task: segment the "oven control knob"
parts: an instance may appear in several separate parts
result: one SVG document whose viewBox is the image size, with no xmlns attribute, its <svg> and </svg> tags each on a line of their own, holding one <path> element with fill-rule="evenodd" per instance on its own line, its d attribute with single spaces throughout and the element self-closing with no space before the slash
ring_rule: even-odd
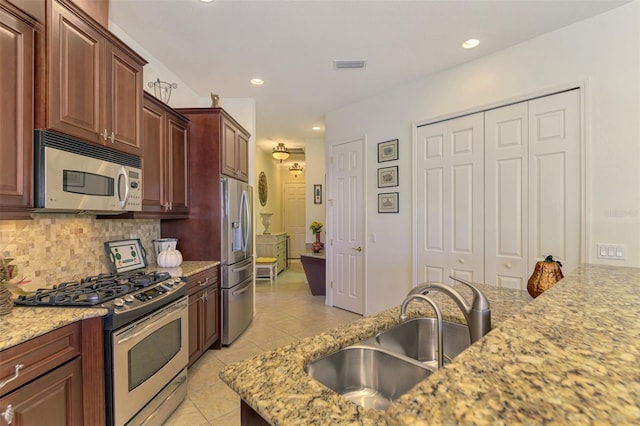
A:
<svg viewBox="0 0 640 426">
<path fill-rule="evenodd" d="M 123 299 L 121 298 L 116 298 L 115 300 L 114 298 L 113 304 L 117 307 L 123 307 L 125 303 Z"/>
<path fill-rule="evenodd" d="M 124 296 L 124 301 L 129 304 L 133 303 L 135 299 L 131 294 L 128 294 Z"/>
</svg>

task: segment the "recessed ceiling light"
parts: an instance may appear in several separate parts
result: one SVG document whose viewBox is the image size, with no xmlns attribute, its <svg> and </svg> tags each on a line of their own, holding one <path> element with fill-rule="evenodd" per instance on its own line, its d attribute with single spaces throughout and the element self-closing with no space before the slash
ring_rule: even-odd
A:
<svg viewBox="0 0 640 426">
<path fill-rule="evenodd" d="M 321 127 L 319 126 L 314 126 L 313 125 L 312 130 L 317 131 L 321 130 Z"/>
<path fill-rule="evenodd" d="M 477 47 L 480 43 L 481 42 L 477 39 L 472 39 L 474 38 L 470 39 L 469 39 L 462 43 L 462 47 L 466 49 L 469 49 Z"/>
<path fill-rule="evenodd" d="M 213 0 L 198 0 L 201 2 L 207 3 L 215 1 Z"/>
<path fill-rule="evenodd" d="M 259 86 L 264 84 L 264 81 L 262 79 L 258 78 L 253 78 L 250 80 L 251 84 Z"/>
</svg>

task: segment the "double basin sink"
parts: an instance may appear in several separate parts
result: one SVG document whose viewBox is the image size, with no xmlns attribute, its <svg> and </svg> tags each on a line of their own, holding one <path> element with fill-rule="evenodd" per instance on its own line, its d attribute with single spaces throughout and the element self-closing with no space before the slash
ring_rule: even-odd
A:
<svg viewBox="0 0 640 426">
<path fill-rule="evenodd" d="M 310 363 L 306 368 L 307 373 L 314 379 L 353 402 L 367 408 L 384 410 L 396 399 L 437 370 L 437 321 L 433 318 L 416 318 L 399 324 L 355 345 L 346 347 Z M 470 345 L 469 330 L 466 325 L 443 321 L 443 348 L 445 363 L 451 360 Z"/>
</svg>

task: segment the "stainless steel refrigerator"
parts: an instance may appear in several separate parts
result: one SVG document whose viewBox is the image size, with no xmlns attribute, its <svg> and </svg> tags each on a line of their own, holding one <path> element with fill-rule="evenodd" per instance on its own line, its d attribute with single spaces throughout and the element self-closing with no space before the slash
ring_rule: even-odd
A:
<svg viewBox="0 0 640 426">
<path fill-rule="evenodd" d="M 232 178 L 222 177 L 220 182 L 221 188 L 221 274 L 222 304 L 222 345 L 229 345 L 246 330 L 253 318 L 254 279 L 253 248 L 253 190 L 250 185 Z"/>
</svg>

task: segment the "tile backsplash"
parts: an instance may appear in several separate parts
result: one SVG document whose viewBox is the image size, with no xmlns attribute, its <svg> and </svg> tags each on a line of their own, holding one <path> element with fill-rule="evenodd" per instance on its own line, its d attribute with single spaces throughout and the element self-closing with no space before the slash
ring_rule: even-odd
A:
<svg viewBox="0 0 640 426">
<path fill-rule="evenodd" d="M 49 214 L 36 214 L 33 220 L 0 220 L 0 252 L 15 259 L 13 263 L 18 266 L 19 276 L 31 281 L 24 289 L 31 290 L 52 286 L 61 282 L 76 280 L 86 276 L 110 271 L 103 242 L 133 238 L 139 238 L 147 253 L 148 264 L 155 264 L 156 260 L 152 240 L 160 237 L 160 221 L 155 219 L 145 220 L 97 219 L 93 216 Z"/>
</svg>

